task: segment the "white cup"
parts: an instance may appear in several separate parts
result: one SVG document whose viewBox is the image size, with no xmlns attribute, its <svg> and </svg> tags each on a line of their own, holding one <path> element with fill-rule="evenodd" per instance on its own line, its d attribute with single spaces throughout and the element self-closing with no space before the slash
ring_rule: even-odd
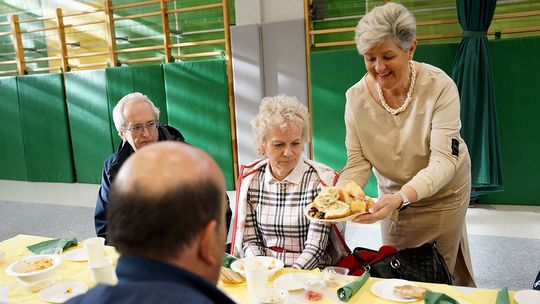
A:
<svg viewBox="0 0 540 304">
<path fill-rule="evenodd" d="M 244 263 L 245 269 L 245 273 L 246 281 L 248 288 L 248 294 L 252 297 L 257 291 L 262 289 L 267 288 L 269 272 L 266 268 L 264 264 L 257 260 L 249 260 Z"/>
<path fill-rule="evenodd" d="M 105 258 L 105 252 L 104 243 L 105 239 L 101 237 L 93 237 L 85 240 L 83 242 L 85 246 L 89 263 L 95 260 L 97 260 Z"/>
<path fill-rule="evenodd" d="M 99 258 L 89 262 L 89 267 L 92 274 L 93 281 L 97 284 L 106 284 L 110 285 L 114 284 L 115 278 L 114 272 L 114 268 L 112 264 L 112 258 Z"/>
</svg>

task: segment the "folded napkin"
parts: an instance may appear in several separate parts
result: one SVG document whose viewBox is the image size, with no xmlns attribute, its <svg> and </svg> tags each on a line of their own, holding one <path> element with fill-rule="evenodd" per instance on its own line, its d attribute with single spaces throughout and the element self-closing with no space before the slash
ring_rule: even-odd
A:
<svg viewBox="0 0 540 304">
<path fill-rule="evenodd" d="M 337 290 L 337 294 L 340 300 L 346 302 L 354 295 L 355 295 L 362 286 L 366 283 L 370 276 L 368 272 L 364 272 L 360 277 L 342 287 L 341 287 Z"/>
<path fill-rule="evenodd" d="M 75 246 L 79 243 L 75 237 L 71 239 L 56 239 L 44 241 L 39 243 L 28 246 L 26 247 L 35 254 L 58 254 L 70 247 Z"/>
<path fill-rule="evenodd" d="M 460 303 L 451 297 L 443 293 L 432 292 L 428 290 L 426 292 L 424 304 L 458 304 Z"/>
<path fill-rule="evenodd" d="M 225 253 L 223 259 L 222 266 L 228 268 L 230 268 L 230 266 L 233 262 L 237 260 L 237 258 L 236 257 L 229 254 Z"/>
<path fill-rule="evenodd" d="M 497 294 L 497 296 L 495 304 L 510 304 L 509 296 L 507 287 L 503 287 Z"/>
</svg>

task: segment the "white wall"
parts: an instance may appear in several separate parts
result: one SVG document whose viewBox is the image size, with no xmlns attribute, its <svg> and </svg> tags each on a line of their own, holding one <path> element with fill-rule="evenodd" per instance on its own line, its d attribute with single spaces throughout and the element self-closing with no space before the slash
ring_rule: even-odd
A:
<svg viewBox="0 0 540 304">
<path fill-rule="evenodd" d="M 247 163 L 258 158 L 254 152 L 253 145 L 254 139 L 252 135 L 249 123 L 257 113 L 262 97 L 283 94 L 294 96 L 307 106 L 307 85 L 303 7 L 303 0 L 236 0 L 236 26 L 231 27 L 231 36 L 234 90 L 236 109 L 236 129 L 239 166 Z M 309 156 L 306 148 L 305 156 Z"/>
<path fill-rule="evenodd" d="M 235 0 L 236 25 L 256 24 L 292 20 L 303 19 L 304 16 L 303 11 L 303 0 Z"/>
</svg>

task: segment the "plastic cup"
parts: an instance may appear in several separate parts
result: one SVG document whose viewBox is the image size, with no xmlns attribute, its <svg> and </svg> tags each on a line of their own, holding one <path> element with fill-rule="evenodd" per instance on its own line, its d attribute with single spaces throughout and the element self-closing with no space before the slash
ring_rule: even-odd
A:
<svg viewBox="0 0 540 304">
<path fill-rule="evenodd" d="M 245 269 L 245 273 L 246 281 L 248 288 L 248 294 L 252 297 L 257 291 L 262 289 L 267 288 L 269 272 L 266 268 L 264 264 L 259 261 L 255 260 L 249 260 L 244 263 Z"/>
<path fill-rule="evenodd" d="M 336 267 L 330 266 L 325 268 L 322 272 L 322 276 L 328 287 L 337 287 L 342 285 L 346 282 L 348 281 L 347 276 L 349 269 L 341 267 Z"/>
<path fill-rule="evenodd" d="M 83 242 L 85 246 L 89 263 L 105 258 L 105 252 L 104 243 L 105 239 L 101 237 L 93 237 L 85 240 Z"/>
<path fill-rule="evenodd" d="M 97 284 L 106 284 L 110 285 L 114 284 L 114 269 L 112 263 L 112 259 L 108 258 L 100 258 L 89 262 L 89 267 L 91 271 L 93 280 Z"/>
</svg>

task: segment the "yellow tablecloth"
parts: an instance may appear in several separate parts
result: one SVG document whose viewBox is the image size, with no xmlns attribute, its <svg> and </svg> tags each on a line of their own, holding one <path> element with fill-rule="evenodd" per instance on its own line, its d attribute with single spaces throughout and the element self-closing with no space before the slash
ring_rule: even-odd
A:
<svg viewBox="0 0 540 304">
<path fill-rule="evenodd" d="M 0 266 L 0 287 L 15 283 L 9 288 L 8 297 L 9 303 L 46 303 L 39 299 L 36 292 L 32 292 L 19 284 L 17 278 L 6 275 L 5 270 L 11 263 L 32 253 L 25 247 L 51 238 L 27 235 L 18 235 L 7 240 L 0 242 L 0 250 L 5 252 L 5 263 Z M 76 262 L 63 260 L 62 264 L 58 267 L 55 274 L 57 282 L 64 281 L 85 281 L 90 289 L 95 285 L 92 280 L 90 271 L 87 262 Z M 112 258 L 114 265 L 118 260 L 118 252 L 112 247 L 106 245 L 105 250 L 108 257 Z M 66 253 L 74 249 L 84 247 L 80 242 L 79 245 L 68 249 Z"/>
<path fill-rule="evenodd" d="M 463 304 L 495 304 L 498 290 L 482 289 L 475 288 L 465 294 L 462 293 L 452 286 L 441 284 L 421 283 L 417 282 L 418 285 L 428 288 L 432 291 L 444 293 L 454 298 Z M 347 303 L 384 304 L 395 304 L 395 302 L 380 298 L 371 293 L 370 288 L 374 283 L 384 279 L 374 278 L 370 278 L 365 284 Z M 247 291 L 247 287 L 245 282 L 240 284 L 224 284 L 220 282 L 218 287 L 238 303 L 243 304 L 251 304 Z M 304 297 L 295 293 L 304 293 L 304 291 L 293 291 L 295 299 L 303 299 L 305 303 L 318 303 L 320 304 L 335 303 L 333 300 L 326 297 L 318 301 L 309 301 Z M 283 269 L 270 278 L 268 286 L 272 288 L 273 280 L 283 274 L 301 270 Z M 316 275 L 320 275 L 320 270 L 309 271 Z M 514 292 L 509 292 L 511 304 Z M 337 294 L 337 287 L 330 291 Z M 415 304 L 425 303 L 422 301 L 411 302 Z"/>
<path fill-rule="evenodd" d="M 33 254 L 25 247 L 51 238 L 26 235 L 19 235 L 10 239 L 0 242 L 0 250 L 5 252 L 5 263 L 0 266 L 0 286 L 13 284 L 9 290 L 8 297 L 9 303 L 44 303 L 38 298 L 37 293 L 32 293 L 22 286 L 18 284 L 17 278 L 12 277 L 5 275 L 5 269 L 13 262 L 25 256 Z M 466 294 L 462 293 L 455 287 L 441 284 L 417 283 L 435 292 L 440 292 L 445 293 L 464 304 L 494 304 L 497 296 L 497 290 L 481 289 L 474 289 Z M 75 262 L 64 260 L 62 264 L 56 271 L 57 281 L 83 281 L 87 283 L 90 289 L 95 285 L 92 281 L 90 272 L 88 268 L 87 262 Z M 395 303 L 375 296 L 370 291 L 371 285 L 382 279 L 370 278 L 362 288 L 350 299 L 348 303 L 357 303 L 388 304 Z M 245 283 L 235 285 L 219 283 L 218 287 L 230 296 L 232 299 L 241 304 L 245 303 L 250 304 L 249 298 L 247 294 L 247 287 Z M 106 246 L 106 254 L 113 259 L 113 263 L 116 265 L 118 258 L 118 254 L 113 247 Z M 283 274 L 291 272 L 301 271 L 302 270 L 282 269 L 271 278 L 268 285 L 271 286 L 274 279 Z M 313 303 L 325 304 L 326 303 L 335 303 L 327 298 Z M 310 272 L 320 276 L 320 270 L 314 270 Z M 76 247 L 72 247 L 67 251 L 82 247 L 82 243 Z M 510 297 L 512 302 L 514 292 L 510 292 Z M 422 301 L 418 301 L 414 304 L 423 303 Z M 336 292 L 336 288 L 331 291 Z M 308 303 L 307 298 L 305 303 Z"/>
</svg>

